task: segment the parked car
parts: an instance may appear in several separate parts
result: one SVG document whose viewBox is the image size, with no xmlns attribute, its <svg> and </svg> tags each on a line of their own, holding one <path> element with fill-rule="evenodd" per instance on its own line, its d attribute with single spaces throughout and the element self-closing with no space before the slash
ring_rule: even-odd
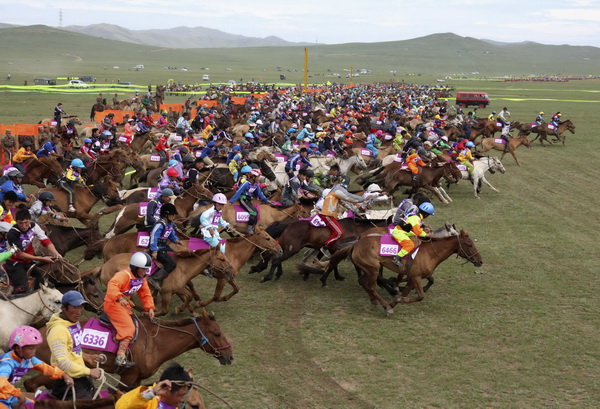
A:
<svg viewBox="0 0 600 409">
<path fill-rule="evenodd" d="M 79 79 L 80 80 L 87 83 L 95 83 L 96 81 L 96 77 L 92 76 L 80 76 Z"/>
<path fill-rule="evenodd" d="M 208 74 L 204 74 L 202 77 L 202 80 L 205 81 L 209 81 L 210 79 L 209 75 Z"/>
<path fill-rule="evenodd" d="M 456 104 L 460 106 L 460 107 L 477 106 L 481 108 L 484 108 L 490 104 L 490 100 L 488 94 L 484 92 L 458 92 L 456 96 Z"/>
<path fill-rule="evenodd" d="M 38 79 L 34 79 L 34 85 L 56 85 L 56 80 L 52 79 L 44 78 L 36 78 Z"/>
<path fill-rule="evenodd" d="M 69 84 L 70 88 L 89 88 L 89 85 L 83 81 L 76 79 L 71 79 L 73 80 L 69 80 L 68 86 Z"/>
</svg>

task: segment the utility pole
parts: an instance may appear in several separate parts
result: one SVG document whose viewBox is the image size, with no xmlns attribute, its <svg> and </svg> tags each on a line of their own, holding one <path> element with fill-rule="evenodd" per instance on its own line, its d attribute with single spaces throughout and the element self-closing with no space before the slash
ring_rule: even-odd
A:
<svg viewBox="0 0 600 409">
<path fill-rule="evenodd" d="M 307 88 L 308 76 L 308 51 L 307 47 L 305 47 L 304 52 L 304 88 Z"/>
<path fill-rule="evenodd" d="M 62 7 L 59 12 L 59 27 L 62 28 L 63 24 L 63 18 Z"/>
</svg>

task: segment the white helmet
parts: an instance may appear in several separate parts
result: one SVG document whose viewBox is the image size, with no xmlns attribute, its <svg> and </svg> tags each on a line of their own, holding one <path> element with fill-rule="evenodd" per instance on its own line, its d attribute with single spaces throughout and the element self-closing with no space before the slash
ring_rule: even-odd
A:
<svg viewBox="0 0 600 409">
<path fill-rule="evenodd" d="M 263 121 L 259 119 L 259 120 L 256 121 L 256 124 L 259 125 L 263 125 Z"/>
<path fill-rule="evenodd" d="M 298 128 L 298 125 L 296 124 L 292 124 L 292 126 L 290 127 L 294 128 Z"/>
<path fill-rule="evenodd" d="M 12 227 L 12 225 L 10 223 L 6 222 L 0 222 L 0 233 L 7 233 Z"/>
<path fill-rule="evenodd" d="M 221 193 L 217 193 L 213 196 L 212 201 L 219 204 L 225 204 L 227 203 L 227 199 L 225 195 Z"/>
<path fill-rule="evenodd" d="M 381 192 L 382 190 L 378 184 L 372 183 L 374 184 L 369 185 L 367 189 L 367 191 L 368 193 Z"/>
<path fill-rule="evenodd" d="M 146 269 L 148 269 L 151 267 L 152 263 L 151 257 L 147 254 L 143 252 L 135 252 L 131 257 L 129 262 L 130 266 Z"/>
<path fill-rule="evenodd" d="M 312 128 L 311 124 L 307 124 L 306 123 L 305 128 L 309 129 L 313 129 Z"/>
</svg>

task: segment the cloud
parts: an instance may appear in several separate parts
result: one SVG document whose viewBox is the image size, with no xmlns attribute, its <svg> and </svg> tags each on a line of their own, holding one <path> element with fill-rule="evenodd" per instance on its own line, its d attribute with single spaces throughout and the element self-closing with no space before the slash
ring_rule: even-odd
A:
<svg viewBox="0 0 600 409">
<path fill-rule="evenodd" d="M 600 8 L 582 8 L 578 9 L 551 9 L 547 11 L 547 15 L 553 18 L 561 20 L 566 20 L 589 21 L 600 22 Z"/>
</svg>

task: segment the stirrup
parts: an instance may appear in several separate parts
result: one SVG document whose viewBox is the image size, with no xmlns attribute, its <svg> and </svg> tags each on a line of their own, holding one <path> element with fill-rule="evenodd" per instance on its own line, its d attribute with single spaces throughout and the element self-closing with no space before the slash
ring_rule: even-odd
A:
<svg viewBox="0 0 600 409">
<path fill-rule="evenodd" d="M 150 284 L 155 290 L 160 291 L 162 289 L 160 284 L 157 280 L 152 277 L 148 277 L 147 280 L 149 285 Z"/>
<path fill-rule="evenodd" d="M 402 260 L 397 254 L 392 260 L 393 263 L 397 266 L 401 268 L 402 268 L 406 267 L 402 264 Z"/>
<path fill-rule="evenodd" d="M 128 361 L 124 355 L 116 355 L 114 362 L 115 366 L 117 366 L 119 370 L 127 369 L 132 367 L 136 365 L 135 362 Z"/>
</svg>

